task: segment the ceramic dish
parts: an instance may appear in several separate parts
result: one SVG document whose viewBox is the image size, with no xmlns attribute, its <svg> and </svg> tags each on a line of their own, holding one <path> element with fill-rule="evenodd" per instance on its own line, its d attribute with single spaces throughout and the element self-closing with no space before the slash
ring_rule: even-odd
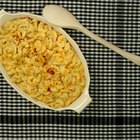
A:
<svg viewBox="0 0 140 140">
<path fill-rule="evenodd" d="M 91 102 L 91 97 L 89 95 L 89 88 L 90 78 L 87 63 L 84 57 L 75 41 L 61 28 L 55 27 L 51 25 L 53 28 L 65 36 L 68 41 L 69 41 L 79 57 L 82 62 L 84 67 L 86 80 L 86 84 L 84 89 L 82 93 L 79 98 L 78 98 L 71 104 L 69 106 L 55 109 L 50 107 L 46 104 L 39 101 L 31 97 L 26 93 L 21 90 L 17 85 L 12 82 L 4 69 L 1 63 L 0 66 L 0 70 L 2 74 L 8 83 L 23 97 L 37 105 L 44 108 L 54 110 L 60 111 L 65 110 L 73 110 L 79 113 Z M 22 12 L 13 14 L 7 12 L 3 10 L 1 10 L 0 13 L 0 27 L 7 21 L 17 18 L 22 17 L 28 17 L 36 19 L 48 24 L 45 20 L 43 16 L 40 16 L 29 13 Z"/>
</svg>

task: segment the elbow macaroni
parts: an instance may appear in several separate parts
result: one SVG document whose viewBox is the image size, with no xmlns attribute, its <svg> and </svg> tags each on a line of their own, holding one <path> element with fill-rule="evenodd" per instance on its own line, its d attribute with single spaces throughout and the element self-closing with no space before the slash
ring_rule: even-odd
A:
<svg viewBox="0 0 140 140">
<path fill-rule="evenodd" d="M 81 94 L 84 88 L 85 84 L 84 68 L 80 60 L 65 37 L 50 26 L 40 21 L 26 17 L 19 18 L 6 22 L 0 29 L 0 62 L 4 67 L 7 73 L 13 82 L 19 86 L 21 90 L 22 90 L 28 94 L 33 98 L 49 105 L 50 107 L 55 108 L 64 107 L 69 105 L 77 99 Z"/>
</svg>

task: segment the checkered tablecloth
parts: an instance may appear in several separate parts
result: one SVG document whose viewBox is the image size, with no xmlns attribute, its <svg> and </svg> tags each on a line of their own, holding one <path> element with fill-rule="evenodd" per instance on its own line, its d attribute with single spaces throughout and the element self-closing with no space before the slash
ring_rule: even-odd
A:
<svg viewBox="0 0 140 140">
<path fill-rule="evenodd" d="M 88 63 L 91 79 L 89 92 L 93 102 L 80 114 L 78 114 L 73 111 L 67 111 L 57 112 L 41 108 L 35 105 L 23 98 L 10 86 L 7 83 L 0 73 L 0 140 L 56 140 L 73 140 L 71 139 L 80 140 L 140 140 L 140 67 L 123 58 L 119 55 L 92 40 L 85 35 L 77 31 L 68 29 L 66 31 L 70 34 L 70 35 L 78 44 Z M 123 0 L 87 0 L 83 1 L 61 0 L 0 0 L 0 9 L 4 9 L 9 12 L 30 12 L 36 14 L 41 15 L 43 7 L 48 4 L 55 4 L 63 6 L 73 13 L 81 23 L 90 30 L 123 49 L 136 54 L 140 56 L 140 1 L 131 0 L 127 1 Z"/>
</svg>

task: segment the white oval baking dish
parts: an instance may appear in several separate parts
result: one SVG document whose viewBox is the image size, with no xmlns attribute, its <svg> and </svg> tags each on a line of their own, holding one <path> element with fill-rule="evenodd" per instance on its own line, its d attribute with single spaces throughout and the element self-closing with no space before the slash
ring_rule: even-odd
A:
<svg viewBox="0 0 140 140">
<path fill-rule="evenodd" d="M 61 28 L 55 27 L 51 25 L 53 27 L 59 32 L 63 34 L 71 44 L 75 51 L 76 51 L 84 66 L 86 79 L 86 84 L 82 94 L 81 95 L 78 99 L 68 106 L 66 107 L 55 109 L 50 107 L 46 104 L 39 101 L 31 97 L 26 93 L 19 89 L 19 87 L 11 81 L 9 77 L 3 67 L 1 63 L 0 65 L 0 70 L 2 74 L 8 83 L 23 97 L 37 105 L 44 108 L 58 111 L 67 110 L 73 110 L 77 112 L 78 113 L 80 113 L 83 109 L 87 107 L 87 105 L 91 102 L 91 98 L 89 94 L 89 88 L 90 78 L 87 63 L 84 57 L 75 41 Z M 39 16 L 34 14 L 23 12 L 21 12 L 13 14 L 7 12 L 2 9 L 0 12 L 0 28 L 6 21 L 20 17 L 27 17 L 34 18 L 41 21 L 46 22 L 48 24 L 45 20 L 43 16 Z"/>
</svg>

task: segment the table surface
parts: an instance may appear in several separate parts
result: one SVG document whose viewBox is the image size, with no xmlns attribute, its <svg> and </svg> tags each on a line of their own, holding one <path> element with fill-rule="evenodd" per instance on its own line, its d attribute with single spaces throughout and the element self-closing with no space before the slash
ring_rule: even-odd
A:
<svg viewBox="0 0 140 140">
<path fill-rule="evenodd" d="M 23 98 L 12 88 L 7 83 L 0 73 L 0 140 L 15 139 L 34 139 L 65 139 L 70 140 L 74 139 L 79 140 L 111 140 L 115 139 L 126 140 L 140 140 L 140 67 L 123 58 L 119 55 L 92 40 L 83 34 L 74 30 L 67 29 L 67 31 L 70 35 L 78 44 L 88 63 L 89 70 L 91 79 L 89 91 L 92 98 L 92 102 L 82 113 L 78 114 L 73 111 L 56 112 L 51 110 L 43 109 L 35 105 Z M 0 9 L 4 9 L 9 12 L 30 12 L 36 14 L 41 15 L 43 7 L 48 4 L 55 4 L 63 6 L 72 12 L 81 23 L 90 30 L 123 49 L 136 54 L 140 56 L 140 1 L 132 1 L 118 0 L 114 1 L 108 0 L 88 0 L 82 1 L 50 0 L 51 1 L 43 0 L 0 0 Z"/>
</svg>

